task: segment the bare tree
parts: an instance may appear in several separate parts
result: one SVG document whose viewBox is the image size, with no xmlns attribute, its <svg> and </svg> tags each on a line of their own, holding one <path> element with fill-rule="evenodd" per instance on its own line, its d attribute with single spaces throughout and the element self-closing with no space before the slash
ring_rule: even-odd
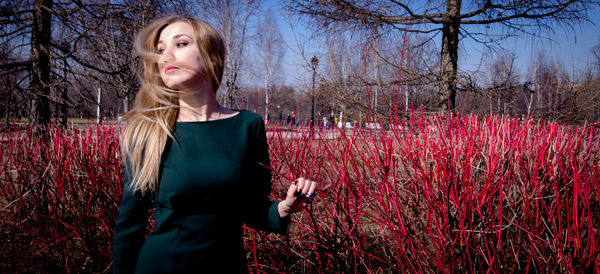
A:
<svg viewBox="0 0 600 274">
<path fill-rule="evenodd" d="M 482 91 L 488 99 L 489 109 L 489 113 L 509 114 L 513 112 L 515 93 L 520 82 L 519 76 L 515 69 L 514 63 L 517 57 L 513 54 L 504 54 L 502 55 L 498 55 L 495 60 L 487 65 L 488 66 L 487 71 L 483 74 L 487 85 Z"/>
<path fill-rule="evenodd" d="M 155 0 L 128 0 L 112 3 L 103 1 L 96 3 L 88 1 L 80 9 L 88 11 L 73 13 L 74 8 L 68 9 L 66 13 L 57 14 L 57 21 L 62 24 L 57 24 L 57 40 L 63 42 L 55 46 L 58 50 L 56 57 L 57 62 L 62 61 L 70 72 L 67 81 L 62 81 L 71 88 L 62 88 L 66 90 L 72 90 L 69 96 L 61 96 L 69 99 L 68 105 L 85 116 L 89 115 L 90 110 L 100 107 L 102 116 L 116 117 L 120 113 L 127 112 L 130 104 L 139 87 L 138 74 L 139 58 L 134 54 L 133 45 L 135 33 L 148 23 L 158 17 L 178 11 L 186 10 L 184 1 L 173 0 L 162 2 Z M 99 107 L 97 101 L 98 93 L 102 93 L 102 100 Z M 57 103 L 64 103 L 66 100 L 56 100 Z M 72 37 L 79 38 L 71 43 Z M 180 16 L 189 14 L 179 12 Z"/>
<path fill-rule="evenodd" d="M 281 64 L 284 54 L 284 44 L 279 27 L 271 11 L 269 10 L 264 14 L 262 22 L 259 25 L 254 41 L 257 62 L 255 64 L 257 69 L 256 69 L 254 74 L 262 80 L 265 93 L 265 121 L 269 121 L 269 108 L 271 104 L 270 97 L 272 95 L 273 83 L 282 77 Z"/>
<path fill-rule="evenodd" d="M 10 116 L 21 116 L 19 112 L 23 109 L 18 106 L 25 104 L 26 100 L 21 95 L 24 93 L 21 89 L 19 82 L 23 77 L 24 71 L 16 71 L 18 72 L 7 73 L 0 76 L 0 98 L 0 115 L 4 115 L 6 124 L 8 127 Z M 9 55 L 9 43 L 0 44 L 0 67 L 6 64 L 18 62 L 17 61 L 14 56 Z"/>
<path fill-rule="evenodd" d="M 539 35 L 546 31 L 551 31 L 555 24 L 571 26 L 576 23 L 590 20 L 587 13 L 590 7 L 599 3 L 595 0 L 556 0 L 540 1 L 474 0 L 463 3 L 461 0 L 429 1 L 425 3 L 421 1 L 333 1 L 297 0 L 288 2 L 289 8 L 300 14 L 305 14 L 317 19 L 315 26 L 320 29 L 334 22 L 344 22 L 351 26 L 362 26 L 364 30 L 384 28 L 390 28 L 402 31 L 426 33 L 436 35 L 441 32 L 442 38 L 439 80 L 439 93 L 438 108 L 454 110 L 456 97 L 458 68 L 457 64 L 460 38 L 470 38 L 483 43 L 492 43 L 501 38 L 522 33 L 535 35 Z M 502 32 L 495 35 L 485 35 L 474 28 L 466 28 L 470 25 L 493 25 L 499 26 Z"/>
<path fill-rule="evenodd" d="M 241 104 L 236 99 L 240 90 L 240 78 L 241 70 L 245 63 L 246 46 L 248 38 L 249 24 L 250 19 L 255 15 L 261 5 L 262 0 L 196 0 L 196 12 L 213 26 L 220 32 L 224 39 L 227 55 L 225 62 L 225 69 L 222 82 L 223 96 L 223 104 L 228 107 L 240 108 Z"/>
<path fill-rule="evenodd" d="M 171 0 L 159 5 L 157 0 L 128 0 L 115 2 L 95 0 L 80 1 L 27 0 L 23 1 L 2 1 L 0 12 L 0 41 L 4 45 L 3 50 L 4 59 L 0 66 L 0 82 L 13 83 L 11 99 L 26 101 L 29 106 L 30 123 L 37 124 L 48 122 L 53 114 L 66 122 L 68 108 L 84 114 L 92 106 L 96 107 L 96 98 L 99 88 L 105 92 L 105 98 L 125 98 L 123 111 L 126 111 L 127 100 L 137 88 L 136 67 L 136 58 L 132 53 L 133 34 L 149 21 L 162 14 L 169 13 L 182 5 L 178 0 Z M 110 113 L 115 114 L 121 111 L 109 106 Z M 106 105 L 117 100 L 105 100 Z"/>
<path fill-rule="evenodd" d="M 592 65 L 591 63 L 592 69 L 592 73 L 596 74 L 600 80 L 600 39 L 599 37 L 598 42 L 591 50 L 592 58 Z"/>
<path fill-rule="evenodd" d="M 139 83 L 136 71 L 139 64 L 139 58 L 133 53 L 135 33 L 155 18 L 170 13 L 181 3 L 171 2 L 172 6 L 159 5 L 155 0 L 135 1 L 114 4 L 108 8 L 107 17 L 103 24 L 97 26 L 93 35 L 86 36 L 80 44 L 82 52 L 90 52 L 85 59 L 95 64 L 100 70 L 83 67 L 77 71 L 79 77 L 83 77 L 98 83 L 84 94 L 88 95 L 80 99 L 89 103 L 93 103 L 98 88 L 106 91 L 104 95 L 107 99 L 102 104 L 103 108 L 107 110 L 109 115 L 113 117 L 117 114 L 127 112 L 132 99 L 139 88 Z M 103 73 L 113 71 L 118 73 L 111 74 Z"/>
<path fill-rule="evenodd" d="M 589 81 L 583 84 L 578 84 L 569 78 L 561 64 L 557 62 L 548 61 L 544 54 L 538 53 L 536 60 L 531 69 L 529 81 L 532 92 L 531 105 L 536 106 L 532 110 L 532 115 L 552 121 L 571 123 L 578 123 L 583 120 L 587 119 L 585 112 L 597 107 L 597 95 L 589 89 L 594 85 Z"/>
<path fill-rule="evenodd" d="M 295 89 L 293 87 L 284 85 L 285 86 L 279 86 L 274 88 L 272 99 L 273 104 L 278 106 L 277 109 L 277 118 L 280 122 L 288 117 L 286 116 L 291 114 L 291 112 L 296 112 L 297 102 L 297 98 Z"/>
<path fill-rule="evenodd" d="M 324 67 L 320 74 L 319 104 L 326 109 L 345 112 L 345 117 L 351 120 L 362 120 L 366 114 L 386 119 L 394 119 L 411 109 L 413 105 L 423 105 L 427 107 L 432 99 L 430 92 L 435 87 L 432 85 L 435 78 L 433 72 L 439 60 L 433 49 L 432 44 L 424 37 L 414 34 L 403 36 L 388 35 L 384 32 L 379 33 L 373 32 L 366 34 L 352 29 L 340 28 L 330 25 L 324 35 L 325 44 L 323 57 Z"/>
<path fill-rule="evenodd" d="M 52 90 L 56 85 L 57 75 L 56 71 L 55 60 L 62 59 L 84 66 L 95 68 L 93 64 L 87 62 L 74 54 L 77 48 L 78 42 L 100 23 L 105 19 L 105 5 L 96 3 L 86 4 L 78 2 L 55 2 L 51 0 L 34 0 L 7 4 L 4 8 L 1 17 L 2 32 L 0 38 L 4 42 L 11 44 L 8 54 L 15 57 L 12 62 L 2 64 L 2 76 L 13 75 L 19 75 L 23 77 L 16 82 L 28 92 L 24 97 L 31 102 L 29 113 L 31 123 L 35 125 L 48 122 L 51 115 Z M 78 15 L 94 13 L 94 21 L 87 21 L 83 24 L 77 24 Z M 57 35 L 58 30 L 68 30 L 69 36 Z M 30 52 L 25 51 L 28 47 Z"/>
<path fill-rule="evenodd" d="M 341 111 L 354 116 L 360 116 L 360 113 L 368 114 L 370 107 L 370 103 L 364 90 L 365 84 L 365 76 L 362 68 L 364 63 L 361 58 L 365 56 L 365 43 L 357 39 L 358 35 L 352 31 L 346 31 L 342 29 L 332 27 L 326 30 L 325 38 L 326 50 L 322 59 L 324 64 L 320 74 L 319 88 L 317 90 L 317 95 L 319 108 L 323 107 L 336 112 Z"/>
</svg>

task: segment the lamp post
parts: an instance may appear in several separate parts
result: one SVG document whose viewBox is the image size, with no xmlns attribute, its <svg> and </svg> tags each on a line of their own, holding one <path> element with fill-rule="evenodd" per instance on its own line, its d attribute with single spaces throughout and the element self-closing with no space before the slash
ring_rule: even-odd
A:
<svg viewBox="0 0 600 274">
<path fill-rule="evenodd" d="M 311 125 L 310 123 L 311 131 L 311 138 L 315 137 L 314 136 L 314 125 L 315 121 L 314 117 L 315 101 L 315 83 L 316 69 L 318 65 L 319 61 L 317 57 L 313 56 L 311 60 L 311 67 L 313 71 L 312 85 L 312 89 L 311 93 L 312 97 L 311 112 Z"/>
<path fill-rule="evenodd" d="M 277 107 L 279 118 L 279 122 L 283 121 L 282 120 L 282 114 L 280 108 L 281 108 L 280 105 L 277 105 Z"/>
</svg>

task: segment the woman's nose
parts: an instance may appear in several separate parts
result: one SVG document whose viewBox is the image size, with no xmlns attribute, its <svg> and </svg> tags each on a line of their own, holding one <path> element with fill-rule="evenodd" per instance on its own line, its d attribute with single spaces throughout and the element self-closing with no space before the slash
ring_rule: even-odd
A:
<svg viewBox="0 0 600 274">
<path fill-rule="evenodd" d="M 165 62 L 172 61 L 174 60 L 174 56 L 171 50 L 169 49 L 164 49 L 164 51 L 161 56 L 161 61 Z"/>
</svg>

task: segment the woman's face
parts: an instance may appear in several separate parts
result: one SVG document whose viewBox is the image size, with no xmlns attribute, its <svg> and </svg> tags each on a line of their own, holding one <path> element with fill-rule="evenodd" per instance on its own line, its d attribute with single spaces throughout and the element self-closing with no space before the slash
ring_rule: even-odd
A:
<svg viewBox="0 0 600 274">
<path fill-rule="evenodd" d="M 205 78 L 200 55 L 195 38 L 194 31 L 191 25 L 186 22 L 175 22 L 165 27 L 160 34 L 158 42 L 156 46 L 160 56 L 158 64 L 158 68 L 163 82 L 168 88 L 182 90 L 192 90 L 199 88 Z"/>
</svg>

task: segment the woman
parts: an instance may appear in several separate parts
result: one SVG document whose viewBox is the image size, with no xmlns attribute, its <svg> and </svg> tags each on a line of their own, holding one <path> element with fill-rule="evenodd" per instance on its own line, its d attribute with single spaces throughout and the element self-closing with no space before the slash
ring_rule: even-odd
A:
<svg viewBox="0 0 600 274">
<path fill-rule="evenodd" d="M 247 272 L 242 239 L 242 223 L 258 229 L 286 234 L 289 229 L 290 214 L 302 210 L 316 190 L 316 182 L 299 178 L 289 187 L 285 200 L 278 202 L 270 201 L 268 197 L 271 190 L 268 149 L 264 124 L 259 116 L 251 112 L 231 110 L 217 104 L 216 93 L 222 76 L 225 53 L 222 37 L 211 27 L 200 20 L 178 17 L 167 17 L 154 22 L 141 31 L 136 38 L 136 48 L 143 62 L 143 80 L 134 107 L 125 117 L 128 124 L 122 142 L 127 161 L 123 195 L 119 216 L 114 231 L 113 269 L 115 273 L 128 272 L 146 273 L 151 272 Z M 155 202 L 155 228 L 145 240 L 147 214 L 151 201 Z"/>
</svg>

